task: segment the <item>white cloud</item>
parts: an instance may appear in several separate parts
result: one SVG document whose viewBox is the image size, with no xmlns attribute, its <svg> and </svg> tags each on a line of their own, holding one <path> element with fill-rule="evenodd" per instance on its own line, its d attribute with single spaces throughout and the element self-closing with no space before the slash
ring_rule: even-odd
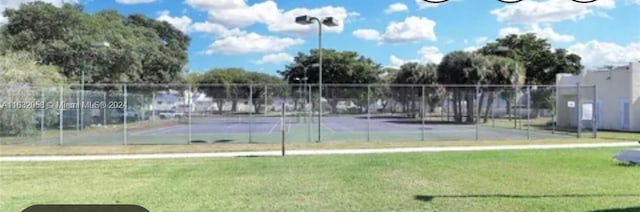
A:
<svg viewBox="0 0 640 212">
<path fill-rule="evenodd" d="M 597 68 L 606 65 L 621 65 L 640 60 L 640 42 L 632 42 L 625 46 L 622 46 L 615 43 L 603 42 L 595 40 L 592 40 L 585 43 L 579 43 L 572 45 L 567 49 L 571 52 L 580 55 L 582 58 L 582 62 L 586 67 L 593 68 Z"/>
<path fill-rule="evenodd" d="M 212 10 L 229 9 L 242 7 L 247 6 L 245 2 L 245 0 L 214 0 L 216 1 L 208 0 L 186 0 L 185 3 L 195 8 L 201 9 L 204 10 Z"/>
<path fill-rule="evenodd" d="M 412 62 L 421 63 L 440 63 L 440 62 L 444 56 L 444 54 L 440 52 L 438 48 L 433 46 L 426 46 L 418 50 L 417 53 L 419 55 L 420 59 L 404 59 L 400 58 L 393 54 L 389 57 L 390 63 L 391 64 L 387 67 L 398 68 L 404 64 Z"/>
<path fill-rule="evenodd" d="M 365 40 L 379 40 L 380 38 L 380 34 L 377 30 L 371 29 L 359 29 L 352 32 L 353 36 Z"/>
<path fill-rule="evenodd" d="M 151 3 L 157 1 L 155 0 L 116 0 L 117 3 L 124 4 L 136 4 Z"/>
<path fill-rule="evenodd" d="M 293 56 L 287 53 L 276 53 L 272 54 L 269 54 L 265 55 L 260 59 L 254 62 L 259 65 L 271 63 L 272 64 L 280 64 L 292 62 L 294 60 Z"/>
<path fill-rule="evenodd" d="M 466 52 L 473 52 L 479 49 L 481 47 L 475 46 L 471 46 L 464 48 L 463 51 Z"/>
<path fill-rule="evenodd" d="M 549 26 L 541 27 L 537 24 L 533 24 L 524 30 L 519 28 L 513 27 L 508 27 L 500 29 L 499 33 L 499 37 L 504 37 L 511 34 L 519 34 L 517 35 L 528 33 L 535 33 L 538 37 L 542 38 L 547 39 L 553 42 L 571 42 L 575 40 L 575 37 L 572 35 L 568 35 L 562 34 L 555 32 L 553 28 Z"/>
<path fill-rule="evenodd" d="M 231 36 L 235 36 L 247 34 L 247 32 L 238 28 L 236 28 L 230 29 L 220 24 L 210 22 L 206 21 L 208 22 L 197 22 L 192 25 L 190 29 L 192 31 L 198 32 L 209 33 L 216 35 L 218 35 L 224 37 Z"/>
<path fill-rule="evenodd" d="M 436 41 L 437 39 L 434 31 L 436 24 L 435 22 L 429 19 L 424 17 L 419 17 L 411 16 L 406 18 L 401 22 L 391 22 L 387 27 L 385 32 L 382 36 L 382 41 L 386 43 L 409 42 L 423 40 Z"/>
<path fill-rule="evenodd" d="M 274 32 L 303 33 L 317 32 L 317 24 L 307 25 L 301 25 L 294 22 L 295 18 L 302 15 L 308 15 L 321 18 L 332 16 L 339 26 L 331 27 L 323 27 L 323 32 L 341 33 L 343 30 L 345 21 L 348 17 L 348 13 L 346 9 L 342 7 L 325 6 L 320 8 L 311 9 L 303 8 L 296 8 L 267 19 L 266 23 L 269 31 Z"/>
<path fill-rule="evenodd" d="M 389 59 L 390 59 L 391 66 L 390 64 L 389 67 L 398 69 L 401 66 L 407 63 L 412 62 L 418 62 L 420 61 L 413 59 L 415 60 L 405 60 L 398 57 L 394 55 L 391 55 Z"/>
<path fill-rule="evenodd" d="M 246 27 L 258 23 L 267 25 L 268 30 L 272 32 L 303 33 L 308 33 L 316 31 L 318 26 L 310 25 L 299 25 L 294 22 L 295 17 L 302 15 L 308 15 L 321 18 L 330 16 L 334 18 L 339 25 L 335 27 L 327 27 L 323 29 L 327 32 L 340 33 L 344 30 L 344 24 L 346 19 L 351 16 L 358 17 L 358 13 L 349 12 L 343 7 L 326 6 L 324 7 L 311 9 L 305 8 L 296 8 L 286 11 L 279 9 L 276 1 L 265 1 L 248 6 L 244 0 L 219 0 L 214 1 L 206 0 L 188 0 L 185 2 L 195 9 L 207 11 L 211 22 L 217 23 L 229 27 Z"/>
<path fill-rule="evenodd" d="M 280 12 L 278 8 L 276 3 L 272 1 L 264 1 L 250 6 L 246 5 L 235 7 L 208 10 L 209 19 L 214 22 L 220 23 L 227 26 L 232 27 L 244 27 L 252 25 L 259 22 L 268 22 L 276 19 Z"/>
<path fill-rule="evenodd" d="M 434 46 L 426 46 L 421 48 L 418 52 L 418 53 L 421 57 L 422 61 L 430 63 L 440 63 L 440 62 L 444 56 L 444 54 L 440 52 L 438 48 Z"/>
<path fill-rule="evenodd" d="M 411 16 L 400 22 L 392 22 L 388 25 L 384 34 L 380 34 L 376 29 L 360 29 L 356 30 L 352 33 L 355 37 L 366 40 L 374 40 L 379 42 L 379 44 L 386 43 L 397 43 L 410 42 L 422 40 L 426 40 L 433 41 L 437 40 L 434 30 L 436 23 L 428 18 Z"/>
<path fill-rule="evenodd" d="M 490 13 L 496 16 L 497 20 L 500 22 L 525 23 L 547 23 L 558 22 L 568 20 L 577 20 L 582 19 L 589 15 L 597 15 L 597 9 L 611 9 L 615 8 L 615 4 L 614 0 L 600 0 L 590 3 L 578 3 L 567 0 L 547 0 L 545 1 L 523 1 L 516 4 L 506 4 L 502 7 L 491 11 Z"/>
<path fill-rule="evenodd" d="M 399 12 L 408 11 L 408 6 L 402 3 L 395 3 L 390 5 L 389 5 L 387 9 L 385 11 L 387 14 Z"/>
<path fill-rule="evenodd" d="M 188 33 L 190 26 L 192 22 L 191 18 L 187 17 L 188 16 L 174 17 L 170 16 L 170 12 L 168 10 L 164 10 L 159 13 L 159 17 L 156 18 L 156 20 L 163 21 L 165 21 L 172 25 L 177 29 L 185 33 Z"/>
<path fill-rule="evenodd" d="M 439 6 L 442 3 L 433 3 L 427 2 L 423 0 L 415 0 L 416 3 L 419 9 L 422 10 L 427 8 L 431 8 Z"/>
<path fill-rule="evenodd" d="M 490 39 L 487 37 L 479 37 L 475 38 L 476 45 L 477 44 L 481 44 L 485 43 Z"/>
<path fill-rule="evenodd" d="M 364 21 L 365 19 L 365 18 L 361 16 L 361 14 L 355 11 L 351 11 L 347 13 L 347 17 L 344 21 L 345 25 L 347 23 L 352 23 L 360 21 Z"/>
<path fill-rule="evenodd" d="M 21 4 L 26 3 L 38 1 L 38 0 L 3 0 L 1 1 L 0 2 L 0 25 L 5 25 L 8 21 L 8 19 L 2 15 L 2 11 L 3 13 L 5 9 L 14 9 L 18 8 Z M 62 6 L 65 3 L 70 3 L 75 4 L 79 2 L 78 0 L 39 0 L 43 2 L 50 3 L 55 6 L 58 7 Z"/>
<path fill-rule="evenodd" d="M 266 36 L 255 33 L 249 33 L 244 35 L 230 36 L 214 41 L 205 52 L 205 54 L 216 54 L 233 55 L 251 53 L 261 53 L 280 52 L 292 46 L 304 43 L 303 39 L 284 38 L 273 36 Z"/>
<path fill-rule="evenodd" d="M 471 52 L 475 51 L 479 49 L 483 46 L 488 42 L 490 41 L 488 37 L 482 36 L 480 37 L 478 37 L 474 38 L 474 44 L 463 49 L 463 51 L 467 52 Z M 464 43 L 465 44 L 469 44 L 469 40 L 465 38 Z"/>
</svg>

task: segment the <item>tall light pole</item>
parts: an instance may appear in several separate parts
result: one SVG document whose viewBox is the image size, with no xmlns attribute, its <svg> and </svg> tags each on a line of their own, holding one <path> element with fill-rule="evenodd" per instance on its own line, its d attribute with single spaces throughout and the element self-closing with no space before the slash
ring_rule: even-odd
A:
<svg viewBox="0 0 640 212">
<path fill-rule="evenodd" d="M 83 131 L 84 125 L 84 119 L 85 119 L 84 115 L 85 84 L 85 70 L 87 66 L 87 62 L 86 58 L 83 62 L 83 66 L 81 70 L 81 94 L 80 109 L 79 113 L 81 117 L 80 118 L 80 124 L 79 128 Z M 101 42 L 92 43 L 89 49 L 93 50 L 94 48 L 98 48 L 103 47 L 108 48 L 110 47 L 110 43 L 109 43 L 105 41 Z"/>
<path fill-rule="evenodd" d="M 322 54 L 323 53 L 322 46 L 322 25 L 329 27 L 334 27 L 338 25 L 333 17 L 326 17 L 321 20 L 319 18 L 306 15 L 302 15 L 304 16 L 299 16 L 295 18 L 295 22 L 302 25 L 308 25 L 313 23 L 314 21 L 318 23 L 318 35 L 319 41 L 318 39 L 319 57 L 319 87 L 319 98 L 318 102 L 319 106 L 318 125 L 318 142 L 322 141 L 321 140 L 321 136 L 322 104 L 322 73 L 323 68 L 322 65 L 323 61 Z"/>
</svg>

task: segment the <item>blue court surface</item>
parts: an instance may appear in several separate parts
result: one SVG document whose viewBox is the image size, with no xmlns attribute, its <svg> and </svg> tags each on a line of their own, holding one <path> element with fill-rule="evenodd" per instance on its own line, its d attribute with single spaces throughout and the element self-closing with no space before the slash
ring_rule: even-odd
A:
<svg viewBox="0 0 640 212">
<path fill-rule="evenodd" d="M 64 145 L 113 145 L 128 144 L 151 145 L 155 144 L 226 143 L 277 143 L 282 141 L 283 137 L 287 143 L 317 142 L 320 131 L 322 142 L 374 142 L 419 141 L 439 142 L 450 141 L 497 140 L 515 140 L 557 138 L 567 138 L 567 135 L 553 134 L 548 131 L 538 131 L 531 129 L 528 133 L 526 129 L 501 128 L 471 124 L 458 124 L 436 121 L 422 121 L 417 119 L 398 117 L 334 116 L 323 117 L 322 124 L 319 129 L 317 117 L 270 117 L 262 115 L 239 115 L 233 116 L 192 117 L 193 119 L 149 121 L 128 124 L 126 131 L 122 125 L 106 127 L 109 129 L 65 130 L 62 136 L 55 132 L 52 136 L 43 136 L 24 139 L 19 143 L 31 145 L 59 145 L 61 137 Z"/>
</svg>

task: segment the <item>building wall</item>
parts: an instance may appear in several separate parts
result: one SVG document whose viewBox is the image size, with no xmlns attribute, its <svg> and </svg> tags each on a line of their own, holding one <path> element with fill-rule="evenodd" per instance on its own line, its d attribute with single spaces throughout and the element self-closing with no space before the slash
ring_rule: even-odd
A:
<svg viewBox="0 0 640 212">
<path fill-rule="evenodd" d="M 631 73 L 631 77 L 629 77 L 630 82 L 632 87 L 631 90 L 631 100 L 630 98 L 631 109 L 630 113 L 631 117 L 631 128 L 633 131 L 640 132 L 640 62 L 635 62 L 630 65 Z"/>
<path fill-rule="evenodd" d="M 599 108 L 594 113 L 598 114 L 600 120 L 598 124 L 600 129 L 619 130 L 623 130 L 622 126 L 621 99 L 627 99 L 630 103 L 630 131 L 640 131 L 640 63 L 633 63 L 628 67 L 620 67 L 616 68 L 612 71 L 590 71 L 582 75 L 576 76 L 561 74 L 557 76 L 558 94 L 558 126 L 572 128 L 577 125 L 577 108 L 568 108 L 567 101 L 576 101 L 576 107 L 578 106 L 576 95 L 577 91 L 575 88 L 577 81 L 586 86 L 596 85 L 597 95 L 596 102 L 599 102 Z M 583 104 L 588 103 L 593 104 L 593 89 L 584 86 L 581 90 L 581 99 Z M 583 126 L 587 127 L 591 127 L 592 121 L 583 121 Z M 573 88 L 562 86 L 575 86 Z"/>
<path fill-rule="evenodd" d="M 618 68 L 610 72 L 608 71 L 597 71 L 589 73 L 585 79 L 584 84 L 596 85 L 597 95 L 597 99 L 600 103 L 597 113 L 600 113 L 599 129 L 622 130 L 620 103 L 622 99 L 628 99 L 631 95 L 631 86 L 629 81 L 631 72 L 623 68 Z M 608 79 L 610 75 L 612 77 Z"/>
</svg>

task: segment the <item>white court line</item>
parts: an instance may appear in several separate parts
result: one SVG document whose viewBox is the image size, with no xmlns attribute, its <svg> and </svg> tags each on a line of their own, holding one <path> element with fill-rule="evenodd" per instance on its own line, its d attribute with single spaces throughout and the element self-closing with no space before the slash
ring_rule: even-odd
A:
<svg viewBox="0 0 640 212">
<path fill-rule="evenodd" d="M 332 133 L 336 133 L 336 131 L 330 127 L 325 123 L 326 124 L 322 124 L 323 127 L 329 129 Z"/>
<path fill-rule="evenodd" d="M 179 127 L 183 127 L 178 125 L 177 126 L 161 127 L 162 128 L 152 129 L 146 130 L 129 133 L 132 136 L 143 136 L 146 134 L 153 134 L 158 132 L 165 131 L 173 130 Z"/>
<path fill-rule="evenodd" d="M 274 125 L 270 130 L 268 134 L 269 134 L 269 135 L 273 133 L 274 129 L 280 125 L 281 121 L 281 119 L 278 119 L 280 120 L 276 123 Z"/>
<path fill-rule="evenodd" d="M 226 127 L 228 129 L 236 126 L 240 124 L 237 123 L 235 124 L 233 124 Z"/>
</svg>

